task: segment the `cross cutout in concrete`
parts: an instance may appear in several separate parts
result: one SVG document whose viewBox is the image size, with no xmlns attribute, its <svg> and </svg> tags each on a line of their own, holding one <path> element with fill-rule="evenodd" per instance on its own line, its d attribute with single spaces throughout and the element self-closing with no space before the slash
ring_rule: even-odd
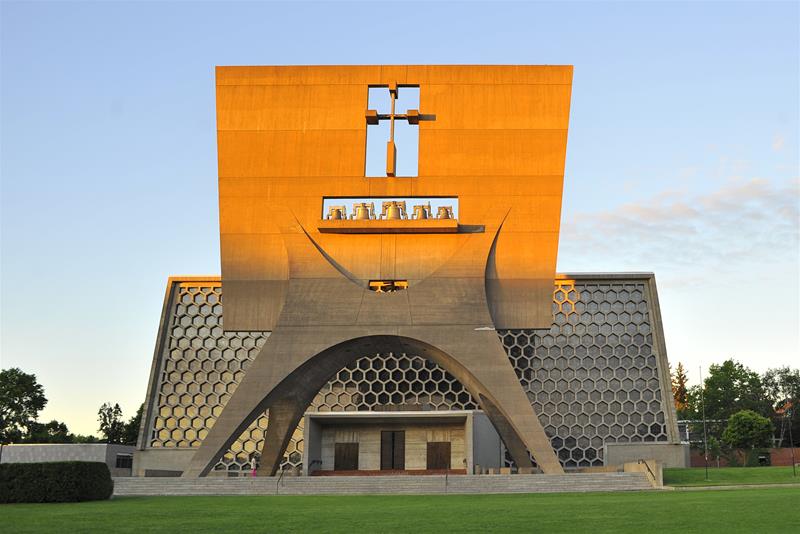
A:
<svg viewBox="0 0 800 534">
<path fill-rule="evenodd" d="M 415 109 L 409 109 L 404 114 L 396 113 L 396 103 L 400 87 L 397 83 L 393 83 L 388 86 L 391 104 L 390 114 L 380 113 L 376 110 L 370 109 L 366 110 L 366 119 L 367 125 L 378 125 L 381 121 L 388 120 L 390 124 L 390 137 L 387 143 L 386 170 L 386 177 L 392 177 L 396 176 L 397 153 L 394 136 L 396 120 L 405 120 L 411 125 L 418 125 L 420 121 L 427 120 L 435 120 L 435 115 L 424 115 Z"/>
</svg>

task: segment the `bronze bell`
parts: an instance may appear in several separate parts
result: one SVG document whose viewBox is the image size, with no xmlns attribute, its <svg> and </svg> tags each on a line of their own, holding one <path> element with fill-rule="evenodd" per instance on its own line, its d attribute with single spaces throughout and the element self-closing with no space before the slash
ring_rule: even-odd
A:
<svg viewBox="0 0 800 534">
<path fill-rule="evenodd" d="M 400 208 L 397 204 L 393 203 L 387 208 L 386 215 L 386 220 L 400 220 L 402 217 L 402 213 Z"/>
<path fill-rule="evenodd" d="M 452 207 L 448 206 L 440 206 L 437 210 L 437 219 L 453 219 L 452 211 Z"/>
<path fill-rule="evenodd" d="M 355 206 L 355 213 L 354 220 L 371 220 L 369 208 L 366 205 L 362 204 Z"/>
<path fill-rule="evenodd" d="M 421 220 L 428 219 L 428 210 L 426 205 L 415 205 L 414 208 L 413 218 L 417 220 Z"/>
<path fill-rule="evenodd" d="M 343 219 L 343 215 L 342 210 L 341 208 L 331 208 L 329 215 L 329 219 L 332 220 L 341 220 Z"/>
</svg>

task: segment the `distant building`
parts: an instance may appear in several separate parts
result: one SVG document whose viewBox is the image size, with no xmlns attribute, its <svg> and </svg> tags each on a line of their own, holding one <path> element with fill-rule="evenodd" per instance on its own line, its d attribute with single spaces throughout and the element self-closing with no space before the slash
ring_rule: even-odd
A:
<svg viewBox="0 0 800 534">
<path fill-rule="evenodd" d="M 131 476 L 135 447 L 129 445 L 109 444 L 102 443 L 98 444 L 16 444 L 0 446 L 0 463 L 22 463 L 68 461 L 81 461 L 102 462 L 107 464 L 113 477 Z"/>
</svg>

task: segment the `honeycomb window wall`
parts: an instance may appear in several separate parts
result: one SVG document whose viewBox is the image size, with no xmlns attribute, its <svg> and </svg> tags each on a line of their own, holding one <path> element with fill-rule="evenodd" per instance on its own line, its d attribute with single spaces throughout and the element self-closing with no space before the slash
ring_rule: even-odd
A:
<svg viewBox="0 0 800 534">
<path fill-rule="evenodd" d="M 557 280 L 553 295 L 554 322 L 549 330 L 498 330 L 510 361 L 564 468 L 602 465 L 604 443 L 665 442 L 669 440 L 666 409 L 662 403 L 662 370 L 654 342 L 646 281 Z M 191 449 L 199 446 L 268 337 L 266 332 L 222 332 L 222 291 L 218 281 L 186 281 L 173 284 L 166 326 L 146 428 L 145 448 Z M 367 354 L 337 373 L 318 393 L 308 410 L 333 412 L 393 410 L 463 410 L 480 409 L 468 391 L 448 372 L 432 362 L 413 354 Z M 268 421 L 268 412 L 253 422 L 216 464 L 216 471 L 247 471 L 261 450 Z M 302 424 L 295 431 L 284 457 L 283 467 L 299 467 L 302 461 L 303 437 Z"/>
</svg>

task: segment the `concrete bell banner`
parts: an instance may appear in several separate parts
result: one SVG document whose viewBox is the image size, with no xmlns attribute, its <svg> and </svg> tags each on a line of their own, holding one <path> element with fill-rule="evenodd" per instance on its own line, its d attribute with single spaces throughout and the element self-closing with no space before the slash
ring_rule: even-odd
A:
<svg viewBox="0 0 800 534">
<path fill-rule="evenodd" d="M 551 474 L 602 467 L 616 444 L 638 444 L 637 454 L 650 459 L 679 443 L 655 281 L 651 273 L 557 274 L 556 267 L 572 81 L 572 66 L 392 66 L 326 67 L 217 67 L 217 92 L 221 276 L 173 277 L 168 281 L 134 468 L 135 476 L 274 475 L 284 470 L 309 475 L 512 471 Z M 382 124 L 389 124 L 384 176 L 367 175 L 367 142 Z M 409 127 L 418 138 L 418 150 L 412 155 L 394 134 Z M 373 108 L 367 96 L 376 88 L 387 92 L 388 109 Z M 418 90 L 418 109 L 405 109 L 403 93 Z M 402 175 L 403 163 L 415 156 L 416 175 Z"/>
</svg>

